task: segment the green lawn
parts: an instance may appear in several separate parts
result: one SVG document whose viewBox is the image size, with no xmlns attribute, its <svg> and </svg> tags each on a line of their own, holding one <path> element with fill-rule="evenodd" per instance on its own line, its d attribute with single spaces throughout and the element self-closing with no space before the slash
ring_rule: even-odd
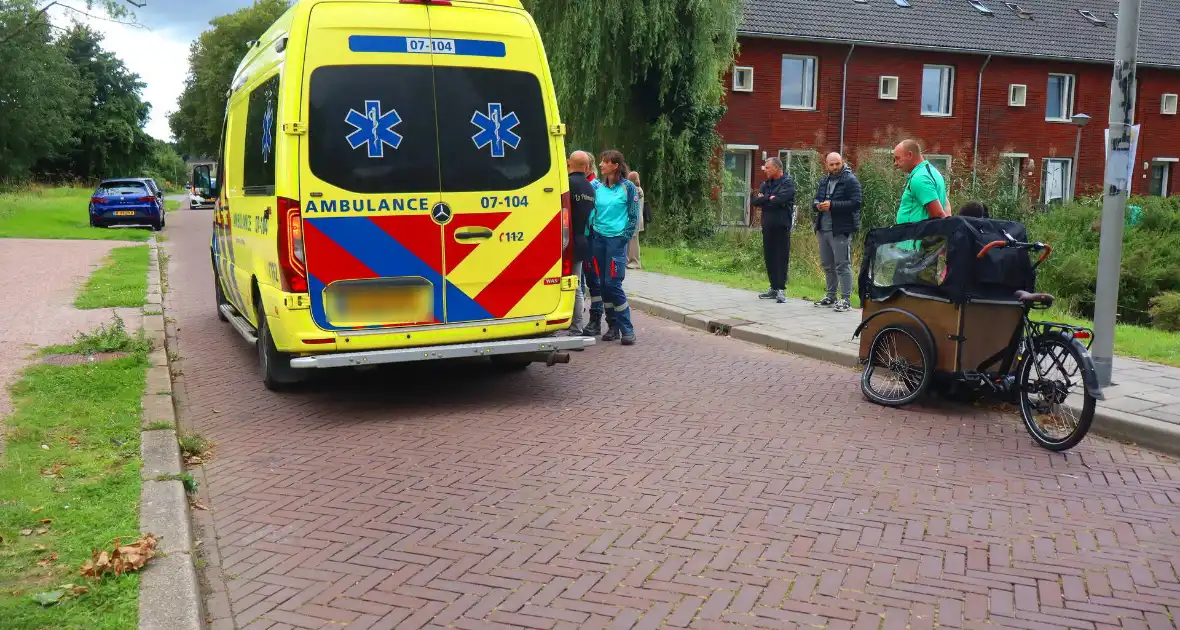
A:
<svg viewBox="0 0 1180 630">
<path fill-rule="evenodd" d="M 144 304 L 147 288 L 147 275 L 149 260 L 149 248 L 145 245 L 114 248 L 105 264 L 93 272 L 75 300 L 75 307 L 83 309 L 118 307 L 138 307 Z"/>
<path fill-rule="evenodd" d="M 81 630 L 123 630 L 138 626 L 138 573 L 92 580 L 77 573 L 94 548 L 109 548 L 116 536 L 138 536 L 138 505 L 141 491 L 139 450 L 140 399 L 145 386 L 146 350 L 142 344 L 129 341 L 122 346 L 135 348 L 133 355 L 111 361 L 65 367 L 38 365 L 28 368 L 13 389 L 15 413 L 6 419 L 5 453 L 0 461 L 0 615 L 6 630 L 76 629 Z M 44 607 L 32 599 L 38 594 L 58 591 L 69 583 L 89 590 L 77 595 L 68 590 L 56 605 Z M 66 352 L 77 348 L 56 348 Z"/>
<path fill-rule="evenodd" d="M 72 188 L 51 188 L 25 192 L 0 194 L 0 238 L 80 239 L 99 240 L 147 241 L 153 232 L 145 228 L 121 228 L 107 229 L 90 227 L 88 221 L 88 204 L 92 189 Z"/>
<path fill-rule="evenodd" d="M 671 249 L 645 244 L 642 248 L 643 268 L 648 271 L 720 284 L 729 287 L 754 291 L 765 291 L 768 283 L 761 261 L 739 260 L 742 264 L 735 264 L 735 254 L 731 251 L 722 252 L 680 248 Z M 1115 350 L 1117 354 L 1180 367 L 1180 335 L 1150 328 L 1118 324 L 1116 329 Z M 798 236 L 794 241 L 787 293 L 790 297 L 811 300 L 821 299 L 825 292 L 825 283 L 812 254 Z M 1036 318 L 1092 327 L 1093 323 L 1057 309 L 1036 313 Z M 860 302 L 854 292 L 853 305 L 859 308 Z M 858 267 L 854 267 L 854 282 Z"/>
</svg>

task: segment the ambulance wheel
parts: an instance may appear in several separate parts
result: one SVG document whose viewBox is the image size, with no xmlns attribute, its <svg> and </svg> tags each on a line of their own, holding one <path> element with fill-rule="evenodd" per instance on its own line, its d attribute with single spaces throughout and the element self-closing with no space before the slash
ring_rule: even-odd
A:
<svg viewBox="0 0 1180 630">
<path fill-rule="evenodd" d="M 228 300 L 225 297 L 221 284 L 220 278 L 218 273 L 214 270 L 214 277 L 217 315 L 218 319 L 223 322 L 228 322 L 228 318 L 225 314 L 221 307 L 229 304 Z"/>
<path fill-rule="evenodd" d="M 264 384 L 270 391 L 283 391 L 303 381 L 305 376 L 298 369 L 290 367 L 290 355 L 278 351 L 274 343 L 261 302 L 257 312 L 259 324 L 258 329 L 257 344 L 260 366 L 260 370 Z"/>
</svg>

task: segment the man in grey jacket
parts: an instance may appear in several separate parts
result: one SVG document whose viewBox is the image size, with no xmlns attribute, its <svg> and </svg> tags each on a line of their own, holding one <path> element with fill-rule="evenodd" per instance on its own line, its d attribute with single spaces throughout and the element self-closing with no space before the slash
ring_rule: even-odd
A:
<svg viewBox="0 0 1180 630">
<path fill-rule="evenodd" d="M 818 307 L 834 307 L 835 312 L 845 312 L 851 309 L 850 299 L 852 290 L 851 249 L 852 236 L 859 231 L 862 200 L 862 186 L 839 153 L 833 152 L 827 156 L 825 163 L 827 175 L 819 182 L 813 207 L 816 211 L 814 223 L 818 239 L 821 262 L 826 278 L 826 296 L 814 305 Z"/>
</svg>

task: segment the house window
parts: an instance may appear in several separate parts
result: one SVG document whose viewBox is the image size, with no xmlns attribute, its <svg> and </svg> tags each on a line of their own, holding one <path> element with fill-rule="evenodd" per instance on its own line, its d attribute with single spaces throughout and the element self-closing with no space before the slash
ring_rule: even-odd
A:
<svg viewBox="0 0 1180 630">
<path fill-rule="evenodd" d="M 1168 115 L 1173 115 L 1177 114 L 1178 106 L 1178 95 L 1174 93 L 1162 95 L 1161 108 L 1161 114 Z"/>
<path fill-rule="evenodd" d="M 1046 109 L 1046 121 L 1070 122 L 1073 114 L 1075 84 L 1076 80 L 1073 75 L 1061 74 L 1050 74 L 1048 79 Z"/>
<path fill-rule="evenodd" d="M 1166 197 L 1169 195 L 1171 162 L 1154 162 L 1151 166 L 1151 175 L 1149 193 L 1150 196 Z"/>
<path fill-rule="evenodd" d="M 733 77 L 733 84 L 732 89 L 736 92 L 753 92 L 753 81 L 754 71 L 752 67 L 741 67 L 739 66 L 734 68 Z"/>
<path fill-rule="evenodd" d="M 818 57 L 784 55 L 782 61 L 781 108 L 786 109 L 814 110 L 816 105 Z"/>
<path fill-rule="evenodd" d="M 948 116 L 952 115 L 954 68 L 950 66 L 932 65 L 925 65 L 923 72 L 921 114 L 931 116 Z"/>
<path fill-rule="evenodd" d="M 927 161 L 938 170 L 942 175 L 948 175 L 951 171 L 951 165 L 952 159 L 950 155 L 928 154 L 926 156 Z"/>
<path fill-rule="evenodd" d="M 1070 179 L 1072 159 L 1064 158 L 1046 158 L 1042 160 L 1043 166 L 1042 191 L 1042 202 L 1047 205 L 1065 203 L 1070 197 Z"/>
<path fill-rule="evenodd" d="M 1011 84 L 1009 94 L 1009 106 L 1016 107 L 1023 107 L 1026 105 L 1027 97 L 1027 85 L 1021 84 Z"/>
<path fill-rule="evenodd" d="M 879 99 L 884 100 L 898 100 L 899 80 L 898 76 L 881 76 L 879 84 Z"/>
</svg>

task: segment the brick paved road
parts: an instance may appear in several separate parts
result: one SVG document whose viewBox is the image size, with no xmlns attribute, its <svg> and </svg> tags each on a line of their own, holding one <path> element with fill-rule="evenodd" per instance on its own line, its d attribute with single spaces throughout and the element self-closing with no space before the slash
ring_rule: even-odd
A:
<svg viewBox="0 0 1180 630">
<path fill-rule="evenodd" d="M 210 613 L 215 628 L 586 628 L 725 627 L 808 628 L 1171 628 L 1180 611 L 1180 469 L 1175 462 L 1113 443 L 1092 439 L 1065 458 L 1034 448 L 1014 416 L 950 407 L 890 411 L 863 402 L 853 372 L 637 317 L 641 345 L 599 347 L 575 357 L 570 365 L 507 378 L 479 366 L 428 366 L 342 377 L 313 391 L 284 397 L 266 392 L 257 381 L 252 353 L 214 318 L 207 248 L 209 212 L 191 212 L 174 217 L 169 307 L 180 333 L 182 419 L 219 444 L 203 486 L 211 512 L 197 512 L 206 528 Z"/>
</svg>

